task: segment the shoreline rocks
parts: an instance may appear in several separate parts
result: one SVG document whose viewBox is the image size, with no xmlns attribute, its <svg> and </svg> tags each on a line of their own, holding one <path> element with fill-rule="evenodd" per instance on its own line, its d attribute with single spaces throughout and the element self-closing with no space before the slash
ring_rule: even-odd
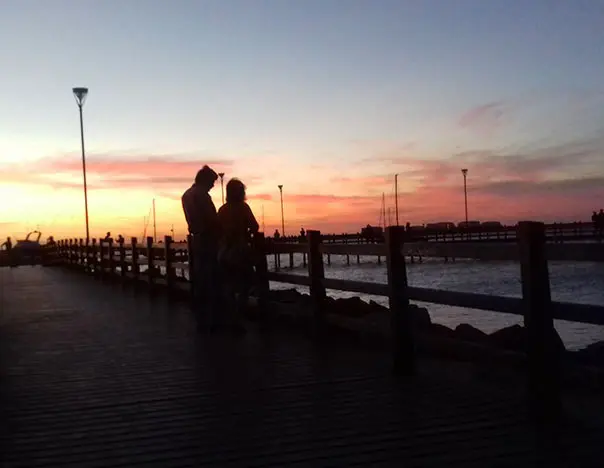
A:
<svg viewBox="0 0 604 468">
<path fill-rule="evenodd" d="M 518 324 L 502 328 L 492 333 L 488 334 L 469 324 L 465 323 L 460 324 L 454 329 L 432 322 L 428 309 L 411 303 L 412 319 L 418 335 L 436 339 L 441 338 L 447 341 L 470 343 L 495 350 L 517 352 L 522 353 L 526 352 L 526 328 Z M 341 298 L 335 299 L 330 297 L 326 298 L 326 312 L 333 317 L 339 317 L 343 320 L 355 322 L 360 331 L 369 330 L 373 332 L 381 327 L 381 331 L 388 327 L 390 310 L 372 300 L 368 303 L 355 296 L 350 298 Z M 577 351 L 567 351 L 558 333 L 554 330 L 553 338 L 556 351 L 566 358 L 579 364 L 591 366 L 604 367 L 604 341 L 597 342 Z M 294 289 L 272 290 L 269 297 L 271 301 L 298 305 L 304 308 L 311 305 L 311 300 L 309 294 L 303 294 Z"/>
</svg>

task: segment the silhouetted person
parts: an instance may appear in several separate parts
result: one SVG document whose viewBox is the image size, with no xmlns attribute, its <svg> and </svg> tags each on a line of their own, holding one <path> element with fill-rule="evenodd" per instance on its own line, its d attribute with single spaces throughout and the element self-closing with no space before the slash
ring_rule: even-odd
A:
<svg viewBox="0 0 604 468">
<path fill-rule="evenodd" d="M 213 188 L 219 175 L 205 164 L 202 169 L 198 171 L 193 185 L 185 191 L 182 197 L 182 204 L 189 232 L 192 237 L 192 278 L 194 308 L 198 322 L 198 329 L 202 326 L 204 314 L 208 319 L 211 327 L 218 303 L 218 294 L 219 283 L 216 277 L 217 273 L 217 252 L 219 231 L 216 208 L 208 192 Z"/>
<path fill-rule="evenodd" d="M 119 244 L 124 243 L 124 239 L 122 235 L 120 234 L 119 233 L 117 240 L 117 241 Z"/>
<path fill-rule="evenodd" d="M 280 238 L 281 237 L 278 229 L 276 229 L 274 234 L 273 236 L 274 240 L 279 240 Z"/>
<path fill-rule="evenodd" d="M 602 235 L 604 231 L 604 209 L 600 209 L 596 217 L 596 222 L 595 224 L 599 235 Z"/>
<path fill-rule="evenodd" d="M 1 245 L 1 247 L 5 247 L 6 251 L 9 252 L 12 250 L 12 241 L 10 235 L 5 242 Z"/>
<path fill-rule="evenodd" d="M 4 247 L 7 253 L 7 260 L 10 267 L 16 266 L 15 265 L 15 257 L 14 253 L 12 249 L 12 241 L 10 235 L 3 244 L 1 244 L 0 248 Z"/>
<path fill-rule="evenodd" d="M 300 231 L 300 237 L 302 241 L 306 236 L 306 232 L 304 228 L 302 227 Z"/>
<path fill-rule="evenodd" d="M 224 291 L 233 330 L 239 332 L 245 331 L 241 322 L 244 310 L 247 304 L 250 289 L 253 283 L 254 275 L 254 251 L 251 244 L 252 238 L 259 230 L 259 226 L 250 207 L 246 202 L 246 187 L 239 179 L 231 179 L 226 186 L 226 202 L 219 210 L 217 215 L 221 234 L 218 257 L 223 281 Z"/>
<path fill-rule="evenodd" d="M 107 232 L 105 238 L 103 239 L 105 242 L 109 242 L 111 239 L 111 233 L 109 232 Z"/>
</svg>

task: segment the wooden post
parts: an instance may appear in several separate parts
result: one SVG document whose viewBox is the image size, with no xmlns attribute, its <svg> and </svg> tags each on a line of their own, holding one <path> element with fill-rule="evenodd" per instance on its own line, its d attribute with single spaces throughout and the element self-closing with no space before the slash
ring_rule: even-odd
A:
<svg viewBox="0 0 604 468">
<path fill-rule="evenodd" d="M 307 266 L 307 255 L 305 252 L 302 254 L 303 266 L 305 269 Z"/>
<path fill-rule="evenodd" d="M 153 237 L 148 236 L 146 240 L 146 245 L 147 267 L 147 278 L 149 289 L 149 293 L 153 292 L 154 279 L 155 275 L 154 254 L 153 241 Z"/>
<path fill-rule="evenodd" d="M 324 284 L 324 271 L 323 256 L 320 248 L 321 242 L 321 235 L 320 231 L 310 230 L 307 233 L 307 237 L 309 249 L 308 254 L 308 269 L 310 281 L 310 294 L 313 302 L 313 306 L 315 329 L 319 336 L 323 334 L 325 323 L 325 304 L 326 292 Z"/>
<path fill-rule="evenodd" d="M 120 259 L 120 273 L 121 279 L 124 283 L 127 276 L 127 271 L 128 269 L 126 259 L 126 252 L 124 244 L 124 240 L 123 238 L 119 238 L 118 242 L 118 246 Z"/>
<path fill-rule="evenodd" d="M 188 270 L 190 290 L 190 302 L 192 310 L 194 310 L 195 304 L 195 292 L 194 290 L 196 282 L 195 273 L 196 266 L 195 265 L 194 240 L 192 235 L 189 234 L 187 237 L 187 242 L 188 250 L 187 248 L 188 264 Z"/>
<path fill-rule="evenodd" d="M 99 238 L 98 244 L 99 248 L 99 275 L 102 281 L 103 279 L 104 281 L 106 274 L 106 268 L 105 249 L 106 243 L 103 239 Z"/>
<path fill-rule="evenodd" d="M 73 239 L 69 239 L 68 242 L 68 262 L 72 267 L 74 259 L 73 258 Z"/>
<path fill-rule="evenodd" d="M 268 294 L 270 289 L 268 275 L 268 269 L 266 251 L 265 237 L 263 233 L 256 233 L 254 236 L 254 248 L 256 255 L 256 272 L 259 306 L 262 311 L 265 312 L 268 304 Z"/>
<path fill-rule="evenodd" d="M 88 237 L 85 241 L 85 249 L 84 247 L 85 255 L 85 269 L 84 271 L 90 274 L 91 272 L 90 248 L 90 240 Z"/>
<path fill-rule="evenodd" d="M 114 240 L 110 239 L 107 241 L 107 245 L 108 257 L 107 266 L 109 271 L 109 275 L 108 275 L 110 279 L 113 279 L 115 272 L 115 264 L 113 256 L 114 254 L 113 241 Z"/>
<path fill-rule="evenodd" d="M 295 253 L 291 252 L 289 254 L 289 265 L 290 269 L 293 269 L 294 267 L 294 254 Z"/>
<path fill-rule="evenodd" d="M 93 237 L 92 241 L 91 254 L 91 264 L 93 273 L 95 277 L 97 277 L 99 273 L 98 268 L 97 245 L 97 239 Z"/>
<path fill-rule="evenodd" d="M 79 238 L 79 257 L 78 262 L 80 266 L 84 271 L 86 270 L 86 266 L 85 257 L 86 251 L 83 238 Z"/>
<path fill-rule="evenodd" d="M 131 240 L 132 273 L 134 286 L 138 285 L 139 277 L 140 273 L 139 256 L 137 241 L 137 237 L 132 237 Z"/>
<path fill-rule="evenodd" d="M 549 418 L 559 416 L 561 408 L 559 375 L 560 365 L 560 356 L 554 342 L 555 332 L 552 314 L 551 297 L 548 268 L 546 256 L 545 227 L 543 223 L 535 222 L 520 222 L 518 228 L 518 232 L 521 268 L 522 290 L 524 306 L 524 321 L 527 335 L 528 387 L 530 409 L 537 416 L 541 418 Z"/>
<path fill-rule="evenodd" d="M 393 369 L 397 375 L 411 375 L 415 373 L 415 349 L 413 337 L 413 322 L 409 300 L 406 267 L 403 251 L 405 236 L 404 228 L 392 226 L 386 228 L 386 251 L 387 273 L 389 292 L 389 303 L 391 316 Z"/>
<path fill-rule="evenodd" d="M 175 280 L 175 273 L 172 266 L 173 260 L 172 237 L 166 235 L 164 238 L 164 246 L 165 268 L 166 272 L 165 274 L 167 290 L 168 298 L 172 297 L 174 292 Z"/>
</svg>

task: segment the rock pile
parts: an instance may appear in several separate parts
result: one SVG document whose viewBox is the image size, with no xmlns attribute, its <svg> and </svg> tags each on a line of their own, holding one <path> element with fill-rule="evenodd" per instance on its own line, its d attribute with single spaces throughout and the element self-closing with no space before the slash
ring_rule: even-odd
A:
<svg viewBox="0 0 604 468">
<path fill-rule="evenodd" d="M 423 334 L 468 342 L 504 350 L 522 352 L 526 351 L 526 329 L 520 325 L 509 326 L 488 334 L 468 324 L 463 323 L 452 329 L 443 325 L 432 323 L 428 309 L 411 304 L 412 320 L 418 333 Z M 389 309 L 373 301 L 368 303 L 357 297 L 335 299 L 328 296 L 326 303 L 326 310 L 328 314 L 355 319 L 367 319 L 380 315 L 389 314 Z M 553 337 L 557 352 L 564 353 L 566 357 L 586 365 L 595 366 L 604 366 L 604 341 L 598 342 L 578 351 L 565 352 L 565 346 L 555 329 Z M 282 303 L 294 303 L 304 307 L 311 304 L 309 295 L 300 293 L 294 289 L 274 290 L 270 292 L 270 300 Z"/>
</svg>

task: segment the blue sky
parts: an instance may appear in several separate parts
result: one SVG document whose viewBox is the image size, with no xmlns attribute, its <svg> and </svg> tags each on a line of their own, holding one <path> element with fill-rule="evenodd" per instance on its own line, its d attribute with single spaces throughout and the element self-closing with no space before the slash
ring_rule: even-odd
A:
<svg viewBox="0 0 604 468">
<path fill-rule="evenodd" d="M 71 86 L 88 86 L 91 92 L 85 107 L 86 141 L 91 154 L 138 158 L 152 153 L 180 158 L 219 158 L 251 163 L 264 156 L 283 165 L 285 183 L 294 183 L 295 174 L 287 173 L 287 165 L 320 165 L 357 174 L 351 164 L 388 153 L 430 161 L 466 151 L 491 151 L 501 155 L 601 136 L 604 109 L 604 2 L 599 0 L 486 0 L 312 0 L 118 1 L 16 0 L 3 2 L 0 18 L 0 61 L 3 65 L 0 77 L 0 165 L 43 158 L 73 157 L 79 149 L 78 114 L 71 94 Z M 596 163 L 582 175 L 603 175 Z"/>
</svg>

